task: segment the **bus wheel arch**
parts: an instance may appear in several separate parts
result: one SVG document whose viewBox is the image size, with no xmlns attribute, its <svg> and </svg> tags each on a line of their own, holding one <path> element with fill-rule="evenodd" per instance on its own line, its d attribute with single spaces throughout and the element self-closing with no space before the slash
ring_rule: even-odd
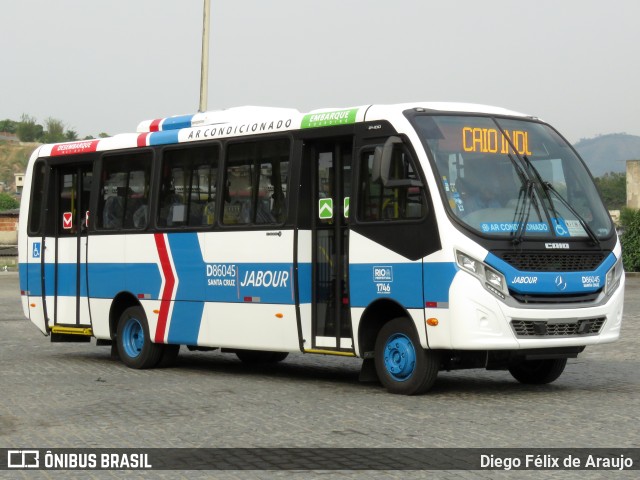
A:
<svg viewBox="0 0 640 480">
<path fill-rule="evenodd" d="M 394 300 L 388 299 L 381 299 L 373 302 L 366 308 L 361 317 L 358 328 L 358 344 L 360 355 L 366 358 L 374 351 L 377 337 L 379 332 L 386 323 L 391 321 L 396 318 L 402 317 L 411 318 L 409 313 L 404 307 Z"/>
<path fill-rule="evenodd" d="M 112 340 L 116 340 L 118 325 L 124 311 L 128 308 L 136 306 L 140 306 L 138 299 L 132 294 L 128 292 L 119 292 L 114 298 L 112 302 L 109 314 L 109 326 L 110 336 Z"/>
</svg>

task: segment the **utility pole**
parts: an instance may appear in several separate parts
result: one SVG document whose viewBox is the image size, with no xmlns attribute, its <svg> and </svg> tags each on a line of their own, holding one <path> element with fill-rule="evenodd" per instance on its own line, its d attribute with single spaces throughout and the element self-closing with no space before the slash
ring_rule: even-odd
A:
<svg viewBox="0 0 640 480">
<path fill-rule="evenodd" d="M 210 0 L 204 0 L 203 19 L 202 51 L 201 70 L 201 78 L 200 97 L 199 112 L 203 112 L 207 110 L 208 96 L 208 81 L 209 59 L 209 44 L 210 10 Z"/>
</svg>

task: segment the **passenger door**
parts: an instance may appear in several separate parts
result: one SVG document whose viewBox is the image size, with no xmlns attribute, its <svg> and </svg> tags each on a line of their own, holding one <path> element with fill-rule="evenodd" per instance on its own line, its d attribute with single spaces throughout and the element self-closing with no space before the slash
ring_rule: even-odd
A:
<svg viewBox="0 0 640 480">
<path fill-rule="evenodd" d="M 92 164 L 53 166 L 49 178 L 49 198 L 45 231 L 44 246 L 42 252 L 45 271 L 45 278 L 43 294 L 49 329 L 55 326 L 74 327 L 90 327 L 90 318 L 87 297 L 87 276 L 86 265 L 87 243 L 87 222 L 89 218 L 89 205 L 92 180 Z"/>
<path fill-rule="evenodd" d="M 339 137 L 334 139 L 305 141 L 303 157 L 303 182 L 308 184 L 307 195 L 311 196 L 311 202 L 300 202 L 308 209 L 302 215 L 310 215 L 311 236 L 299 235 L 299 260 L 310 256 L 311 269 L 300 268 L 299 286 L 306 284 L 305 274 L 310 276 L 311 292 L 311 310 L 301 307 L 302 333 L 311 332 L 311 346 L 305 337 L 304 350 L 354 352 L 351 322 L 348 282 L 348 247 L 349 237 L 348 233 L 353 141 L 351 137 Z M 306 164 L 310 167 L 305 175 Z"/>
</svg>

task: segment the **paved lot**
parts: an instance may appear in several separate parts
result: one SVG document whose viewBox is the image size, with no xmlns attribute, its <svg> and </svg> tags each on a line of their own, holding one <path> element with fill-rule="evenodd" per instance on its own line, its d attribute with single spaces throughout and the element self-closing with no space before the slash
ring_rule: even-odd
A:
<svg viewBox="0 0 640 480">
<path fill-rule="evenodd" d="M 441 373 L 434 389 L 427 396 L 407 397 L 389 395 L 379 386 L 358 383 L 359 360 L 298 354 L 273 367 L 260 369 L 243 366 L 234 355 L 182 351 L 176 368 L 135 371 L 110 358 L 109 348 L 86 344 L 51 344 L 21 313 L 16 272 L 0 272 L 0 448 L 123 447 L 608 447 L 640 447 L 640 278 L 628 278 L 622 339 L 618 343 L 589 348 L 576 360 L 571 360 L 563 376 L 550 386 L 520 386 L 507 372 L 468 371 Z M 185 472 L 183 478 L 282 478 L 293 475 L 289 472 Z M 347 472 L 339 474 L 315 472 L 320 478 L 423 478 L 421 472 Z M 500 472 L 435 472 L 430 478 L 495 478 Z M 35 475 L 48 478 L 69 478 L 66 472 L 41 472 Z M 172 478 L 181 476 L 174 472 L 155 472 L 141 476 Z M 96 477 L 120 477 L 119 472 L 90 472 Z M 563 472 L 563 478 L 584 478 L 585 472 Z M 518 477 L 538 478 L 542 472 L 518 472 Z M 74 478 L 86 478 L 87 472 L 78 472 Z M 308 472 L 296 476 L 307 479 Z"/>
</svg>

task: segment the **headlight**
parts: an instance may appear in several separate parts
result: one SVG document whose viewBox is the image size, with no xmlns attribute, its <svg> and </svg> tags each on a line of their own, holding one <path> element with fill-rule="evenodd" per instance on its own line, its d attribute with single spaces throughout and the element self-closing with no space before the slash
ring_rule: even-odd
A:
<svg viewBox="0 0 640 480">
<path fill-rule="evenodd" d="M 505 277 L 500 273 L 487 265 L 457 250 L 455 253 L 457 264 L 464 270 L 465 270 L 477 278 L 482 282 L 486 289 L 503 300 L 508 294 Z"/>
<path fill-rule="evenodd" d="M 482 263 L 460 252 L 456 252 L 456 258 L 459 266 L 464 269 L 475 275 L 479 275 L 479 267 Z"/>
<path fill-rule="evenodd" d="M 606 274 L 605 293 L 607 295 L 611 295 L 615 291 L 619 284 L 624 270 L 622 260 L 620 257 L 614 265 Z"/>
</svg>

